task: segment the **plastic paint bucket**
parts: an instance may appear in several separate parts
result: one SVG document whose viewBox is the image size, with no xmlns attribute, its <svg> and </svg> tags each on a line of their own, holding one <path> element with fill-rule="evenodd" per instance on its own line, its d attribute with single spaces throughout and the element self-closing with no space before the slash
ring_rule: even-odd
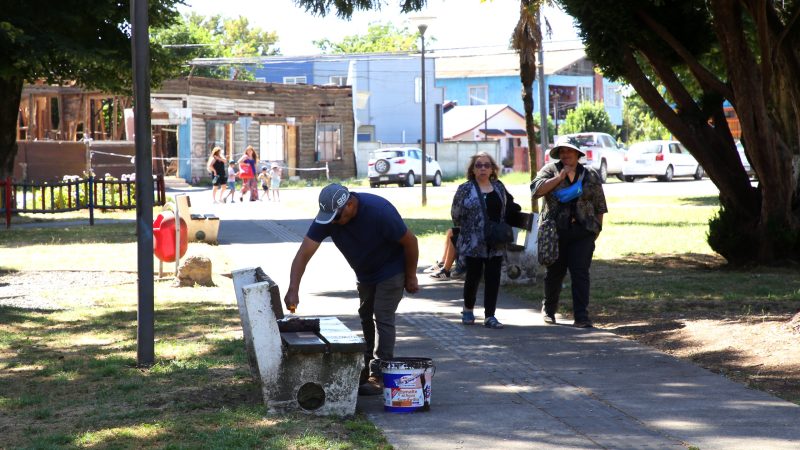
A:
<svg viewBox="0 0 800 450">
<path fill-rule="evenodd" d="M 389 412 L 402 413 L 407 413 L 419 411 L 428 411 L 430 407 L 432 378 L 435 372 L 433 361 L 429 358 L 397 358 L 390 360 L 381 361 L 380 365 L 383 376 L 384 390 L 384 410 Z"/>
</svg>

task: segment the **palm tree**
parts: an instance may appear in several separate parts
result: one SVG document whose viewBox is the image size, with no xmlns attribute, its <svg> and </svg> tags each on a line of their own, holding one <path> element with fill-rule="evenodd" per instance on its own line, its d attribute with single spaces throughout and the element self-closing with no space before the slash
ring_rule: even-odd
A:
<svg viewBox="0 0 800 450">
<path fill-rule="evenodd" d="M 512 47 L 519 53 L 520 63 L 520 76 L 522 85 L 524 109 L 525 113 L 526 131 L 528 137 L 529 157 L 531 163 L 531 180 L 540 169 L 536 153 L 535 127 L 533 119 L 533 84 L 536 78 L 536 54 L 542 44 L 542 37 L 540 23 L 540 10 L 547 0 L 520 0 L 520 18 L 514 30 L 511 41 Z M 532 212 L 539 212 L 538 202 L 532 199 Z"/>
</svg>

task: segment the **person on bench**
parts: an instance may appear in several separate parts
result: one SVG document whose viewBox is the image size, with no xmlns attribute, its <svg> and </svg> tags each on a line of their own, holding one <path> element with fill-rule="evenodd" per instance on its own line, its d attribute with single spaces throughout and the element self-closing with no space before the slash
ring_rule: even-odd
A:
<svg viewBox="0 0 800 450">
<path fill-rule="evenodd" d="M 366 346 L 365 363 L 358 395 L 379 395 L 383 393 L 380 372 L 380 360 L 393 359 L 396 335 L 395 324 L 395 314 L 404 290 L 414 294 L 419 289 L 416 272 L 419 252 L 417 238 L 408 228 L 394 206 L 382 197 L 366 193 L 352 193 L 344 186 L 334 183 L 323 188 L 319 196 L 319 212 L 309 228 L 291 265 L 289 285 L 283 301 L 291 312 L 299 303 L 299 286 L 307 265 L 325 238 L 330 237 L 356 274 L 358 295 L 360 300 L 359 314 Z"/>
</svg>

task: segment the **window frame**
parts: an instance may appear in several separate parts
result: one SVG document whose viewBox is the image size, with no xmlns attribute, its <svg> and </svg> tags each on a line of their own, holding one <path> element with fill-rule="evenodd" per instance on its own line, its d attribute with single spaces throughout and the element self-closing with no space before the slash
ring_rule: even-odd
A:
<svg viewBox="0 0 800 450">
<path fill-rule="evenodd" d="M 483 85 L 471 85 L 467 87 L 468 93 L 468 101 L 469 105 L 488 105 L 488 85 Z M 482 98 L 477 95 L 473 92 L 478 90 L 482 90 L 484 95 Z"/>
<path fill-rule="evenodd" d="M 327 122 L 317 121 L 315 128 L 315 161 L 319 162 L 332 161 L 338 161 L 343 159 L 343 128 L 341 123 L 335 122 Z M 321 133 L 332 133 L 336 135 L 335 140 L 321 139 Z M 335 148 L 331 150 L 321 148 L 321 144 L 326 145 L 331 142 Z M 336 127 L 332 130 L 325 130 L 321 128 Z"/>
<path fill-rule="evenodd" d="M 306 75 L 298 75 L 296 76 L 285 76 L 281 79 L 283 79 L 283 84 L 308 84 Z M 301 80 L 302 78 L 302 81 L 298 81 Z"/>
</svg>

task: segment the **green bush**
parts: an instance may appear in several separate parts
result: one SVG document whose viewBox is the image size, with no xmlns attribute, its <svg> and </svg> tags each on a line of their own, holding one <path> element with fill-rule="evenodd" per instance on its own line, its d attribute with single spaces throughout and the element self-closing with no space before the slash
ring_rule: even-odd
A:
<svg viewBox="0 0 800 450">
<path fill-rule="evenodd" d="M 602 102 L 582 102 L 572 111 L 567 114 L 565 121 L 559 130 L 561 134 L 567 134 L 583 132 L 603 132 L 612 135 L 616 135 L 616 128 L 612 124 L 608 115 Z"/>
</svg>

